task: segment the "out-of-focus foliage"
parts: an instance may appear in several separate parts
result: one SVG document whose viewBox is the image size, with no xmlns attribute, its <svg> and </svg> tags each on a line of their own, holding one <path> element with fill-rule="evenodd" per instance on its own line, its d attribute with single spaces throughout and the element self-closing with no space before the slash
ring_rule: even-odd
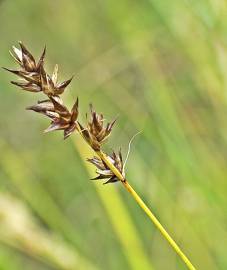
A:
<svg viewBox="0 0 227 270">
<path fill-rule="evenodd" d="M 126 171 L 129 181 L 138 191 L 193 262 L 199 269 L 214 270 L 227 268 L 226 248 L 227 244 L 227 117 L 227 19 L 227 5 L 225 0 L 196 1 L 192 0 L 92 1 L 43 1 L 6 1 L 0 1 L 0 56 L 1 66 L 11 67 L 15 65 L 7 51 L 20 39 L 38 56 L 46 43 L 47 49 L 47 66 L 50 72 L 55 63 L 59 64 L 62 81 L 75 73 L 74 79 L 65 95 L 65 102 L 71 106 L 76 97 L 80 96 L 80 117 L 84 118 L 90 102 L 110 120 L 118 115 L 118 122 L 106 147 L 108 152 L 121 146 L 126 155 L 128 141 L 137 131 L 143 131 L 134 141 Z M 8 83 L 15 78 L 2 70 L 0 79 L 0 269 L 22 269 L 42 270 L 47 269 L 135 269 L 169 269 L 185 269 L 175 254 L 144 214 L 119 184 L 105 186 L 87 180 L 95 175 L 93 169 L 83 161 L 92 155 L 76 134 L 64 142 L 60 133 L 43 135 L 41 131 L 49 125 L 44 119 L 23 109 L 42 98 L 42 94 L 34 94 L 21 91 Z"/>
</svg>

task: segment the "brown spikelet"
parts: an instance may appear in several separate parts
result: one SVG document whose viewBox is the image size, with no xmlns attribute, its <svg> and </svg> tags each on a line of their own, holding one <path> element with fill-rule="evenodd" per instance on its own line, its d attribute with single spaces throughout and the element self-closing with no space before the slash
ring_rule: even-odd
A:
<svg viewBox="0 0 227 270">
<path fill-rule="evenodd" d="M 31 106 L 26 109 L 31 110 L 40 113 L 52 119 L 51 124 L 44 132 L 48 132 L 58 130 L 63 130 L 64 132 L 64 137 L 65 139 L 69 137 L 76 128 L 77 124 L 78 110 L 78 98 L 76 101 L 71 111 L 70 111 L 63 105 L 62 100 L 58 97 L 50 97 L 50 99 L 39 102 L 35 105 Z"/>
<path fill-rule="evenodd" d="M 10 53 L 18 64 L 20 65 L 20 69 L 18 70 L 11 69 L 5 68 L 4 69 L 16 75 L 22 79 L 22 80 L 18 82 L 12 81 L 13 84 L 19 87 L 24 90 L 32 92 L 38 92 L 42 91 L 40 76 L 40 70 L 42 66 L 43 68 L 45 54 L 46 50 L 45 47 L 38 62 L 37 64 L 33 56 L 25 46 L 20 42 L 19 41 L 20 49 L 17 48 L 13 46 L 12 51 Z"/>
<path fill-rule="evenodd" d="M 35 58 L 23 44 L 23 43 L 19 42 L 20 47 L 19 49 L 13 46 L 12 51 L 10 53 L 15 60 L 20 66 L 19 70 L 10 69 L 5 67 L 4 69 L 18 76 L 22 81 L 17 82 L 13 81 L 11 83 L 19 87 L 24 90 L 32 92 L 38 92 L 43 91 L 45 95 L 52 96 L 56 96 L 62 94 L 66 88 L 70 83 L 72 81 L 73 77 L 63 82 L 59 83 L 57 82 L 58 78 L 58 67 L 56 64 L 52 77 L 47 73 L 44 68 L 44 60 L 46 52 L 46 47 L 44 47 L 43 51 L 37 63 Z"/>
<path fill-rule="evenodd" d="M 84 129 L 81 125 L 82 133 L 87 142 L 91 145 L 94 150 L 99 150 L 101 146 L 109 136 L 112 130 L 112 128 L 116 120 L 106 124 L 106 126 L 104 123 L 104 119 L 103 114 L 99 114 L 93 110 L 93 108 L 91 104 L 90 107 L 90 111 L 91 109 L 90 116 L 90 120 L 87 120 L 87 127 L 85 128 Z"/>
<path fill-rule="evenodd" d="M 119 180 L 115 175 L 109 168 L 100 158 L 95 156 L 96 157 L 90 158 L 92 159 L 87 159 L 87 161 L 93 164 L 97 168 L 96 172 L 98 175 L 97 177 L 90 179 L 93 180 L 104 180 L 102 179 L 108 180 L 103 184 L 113 183 L 119 181 Z M 108 160 L 115 166 L 122 175 L 124 175 L 124 166 L 121 152 L 120 150 L 118 154 L 117 155 L 114 151 L 111 156 L 107 156 Z"/>
</svg>

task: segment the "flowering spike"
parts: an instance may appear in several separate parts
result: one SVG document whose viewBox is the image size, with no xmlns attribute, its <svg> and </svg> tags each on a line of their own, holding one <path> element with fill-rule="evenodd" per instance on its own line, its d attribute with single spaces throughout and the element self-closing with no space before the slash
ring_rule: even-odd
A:
<svg viewBox="0 0 227 270">
<path fill-rule="evenodd" d="M 48 117 L 52 120 L 50 126 L 44 131 L 45 133 L 57 130 L 64 130 L 64 139 L 68 138 L 76 128 L 77 127 L 78 109 L 78 98 L 72 108 L 71 112 L 62 104 L 62 100 L 58 97 L 50 97 L 50 99 L 42 101 L 40 101 L 35 105 L 26 108 L 29 110 L 32 110 L 36 112 L 40 113 Z"/>
<path fill-rule="evenodd" d="M 16 70 L 4 68 L 6 70 L 18 76 L 24 80 L 22 85 L 13 83 L 20 87 L 24 90 L 32 92 L 38 92 L 42 91 L 48 96 L 54 96 L 62 94 L 66 88 L 70 83 L 74 77 L 72 77 L 68 80 L 64 81 L 60 83 L 57 83 L 58 71 L 58 67 L 56 64 L 52 77 L 47 73 L 44 68 L 44 62 L 46 51 L 46 46 L 45 46 L 37 64 L 34 57 L 29 51 L 23 44 L 19 41 L 20 49 L 13 47 L 11 54 L 14 59 L 20 66 L 21 70 Z"/>
<path fill-rule="evenodd" d="M 94 157 L 86 160 L 91 163 L 97 168 L 96 172 L 98 175 L 97 177 L 90 179 L 93 180 L 100 180 L 107 179 L 107 181 L 103 184 L 113 183 L 119 181 L 119 180 L 106 164 L 98 157 Z M 125 175 L 123 168 L 123 163 L 121 151 L 120 150 L 118 154 L 117 155 L 114 151 L 111 156 L 107 156 L 108 160 L 116 167 L 123 176 Z"/>
<path fill-rule="evenodd" d="M 84 128 L 81 126 L 83 136 L 86 140 L 91 146 L 94 150 L 100 150 L 101 146 L 108 137 L 110 134 L 112 130 L 112 128 L 116 120 L 112 121 L 114 122 L 108 123 L 105 127 L 104 123 L 104 119 L 103 114 L 99 114 L 94 111 L 92 105 L 90 105 L 90 120 L 87 120 L 87 126 L 88 127 Z"/>
<path fill-rule="evenodd" d="M 39 60 L 38 64 L 37 65 L 35 59 L 33 56 L 21 42 L 19 42 L 20 48 L 20 49 L 17 48 L 13 46 L 12 52 L 10 52 L 10 53 L 15 60 L 20 66 L 20 69 L 18 70 L 9 69 L 5 68 L 4 69 L 18 76 L 23 79 L 22 83 L 22 85 L 20 81 L 17 85 L 15 82 L 12 83 L 20 87 L 24 90 L 32 92 L 38 92 L 42 91 L 40 76 L 40 70 L 41 66 L 43 66 L 44 62 L 45 52 L 45 48 Z"/>
</svg>

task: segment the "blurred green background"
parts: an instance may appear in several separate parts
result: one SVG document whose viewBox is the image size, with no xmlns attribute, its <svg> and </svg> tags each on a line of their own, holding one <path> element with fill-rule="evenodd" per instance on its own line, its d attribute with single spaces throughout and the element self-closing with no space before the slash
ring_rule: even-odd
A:
<svg viewBox="0 0 227 270">
<path fill-rule="evenodd" d="M 130 182 L 144 199 L 199 270 L 227 269 L 227 108 L 227 3 L 223 0 L 172 0 L 72 1 L 50 1 L 6 0 L 0 2 L 0 65 L 12 68 L 16 66 L 7 51 L 21 39 L 38 58 L 45 43 L 47 47 L 46 67 L 51 73 L 55 63 L 59 63 L 61 79 L 66 79 L 75 73 L 75 77 L 65 95 L 65 101 L 70 107 L 76 97 L 80 97 L 80 113 L 83 120 L 90 102 L 109 119 L 118 118 L 118 122 L 105 148 L 108 152 L 121 146 L 125 157 L 130 138 L 139 131 L 143 131 L 134 141 L 127 167 L 127 176 Z M 92 154 L 76 133 L 69 140 L 63 141 L 61 132 L 42 135 L 42 131 L 48 126 L 48 120 L 23 109 L 41 99 L 43 95 L 23 92 L 8 83 L 16 78 L 2 70 L 0 80 L 0 269 L 14 270 L 23 269 L 43 270 L 54 269 L 65 270 L 82 269 L 137 270 L 186 269 L 168 244 L 120 184 L 104 186 L 100 183 L 88 181 L 94 175 L 94 168 L 84 162 Z"/>
</svg>

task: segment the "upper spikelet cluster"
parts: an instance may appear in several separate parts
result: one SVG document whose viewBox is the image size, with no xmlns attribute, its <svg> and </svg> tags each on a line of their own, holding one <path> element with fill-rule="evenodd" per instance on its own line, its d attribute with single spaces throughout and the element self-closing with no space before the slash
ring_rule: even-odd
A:
<svg viewBox="0 0 227 270">
<path fill-rule="evenodd" d="M 41 55 L 41 56 L 37 62 L 33 56 L 25 46 L 19 41 L 20 48 L 19 48 L 13 46 L 10 53 L 18 64 L 19 64 L 20 68 L 19 70 L 10 69 L 4 68 L 8 71 L 18 76 L 21 79 L 18 81 L 12 81 L 10 82 L 20 87 L 21 89 L 32 92 L 39 92 L 41 91 L 48 96 L 54 96 L 62 94 L 67 86 L 71 83 L 72 78 L 61 83 L 58 83 L 58 68 L 57 64 L 51 77 L 44 69 L 44 62 L 46 50 L 45 47 Z"/>
<path fill-rule="evenodd" d="M 19 69 L 17 70 L 5 68 L 8 71 L 18 76 L 20 81 L 12 81 L 13 84 L 19 87 L 23 90 L 31 92 L 42 92 L 46 95 L 48 99 L 43 101 L 39 101 L 36 105 L 30 106 L 26 109 L 41 113 L 47 116 L 51 119 L 51 125 L 44 131 L 47 132 L 58 130 L 64 130 L 64 139 L 70 136 L 72 132 L 76 129 L 78 113 L 78 98 L 76 101 L 71 111 L 69 111 L 66 106 L 63 105 L 63 102 L 60 96 L 71 82 L 72 78 L 63 82 L 59 83 L 58 80 L 58 65 L 55 66 L 53 74 L 50 76 L 46 71 L 44 65 L 46 51 L 45 47 L 38 61 L 36 61 L 34 57 L 26 47 L 19 41 L 20 49 L 13 46 L 11 54 L 15 60 L 19 65 Z"/>
<path fill-rule="evenodd" d="M 104 115 L 96 112 L 90 104 L 90 119 L 87 115 L 87 123 L 83 126 L 78 120 L 79 111 L 78 104 L 78 97 L 70 111 L 64 104 L 60 96 L 62 94 L 63 94 L 66 88 L 71 82 L 73 77 L 60 83 L 58 81 L 58 65 L 55 65 L 52 75 L 49 75 L 45 69 L 44 65 L 46 52 L 46 48 L 44 48 L 42 53 L 37 62 L 35 58 L 27 48 L 19 41 L 19 48 L 13 46 L 11 54 L 19 66 L 18 70 L 6 68 L 4 69 L 18 76 L 20 80 L 16 81 L 11 81 L 11 83 L 19 87 L 23 90 L 36 93 L 37 92 L 42 92 L 47 98 L 41 101 L 38 101 L 37 104 L 27 107 L 28 110 L 32 110 L 48 117 L 51 121 L 50 126 L 44 131 L 47 132 L 58 130 L 63 130 L 65 140 L 76 130 L 80 133 L 89 145 L 96 151 L 100 151 L 102 145 L 109 136 L 116 120 L 105 124 Z M 94 179 L 107 179 L 107 183 L 109 183 L 118 181 L 117 177 L 111 171 L 105 163 L 100 159 L 96 157 L 88 160 L 98 168 L 97 172 L 99 176 Z M 123 174 L 123 165 L 121 151 L 117 155 L 113 152 L 111 156 L 107 156 L 111 163 Z"/>
</svg>

